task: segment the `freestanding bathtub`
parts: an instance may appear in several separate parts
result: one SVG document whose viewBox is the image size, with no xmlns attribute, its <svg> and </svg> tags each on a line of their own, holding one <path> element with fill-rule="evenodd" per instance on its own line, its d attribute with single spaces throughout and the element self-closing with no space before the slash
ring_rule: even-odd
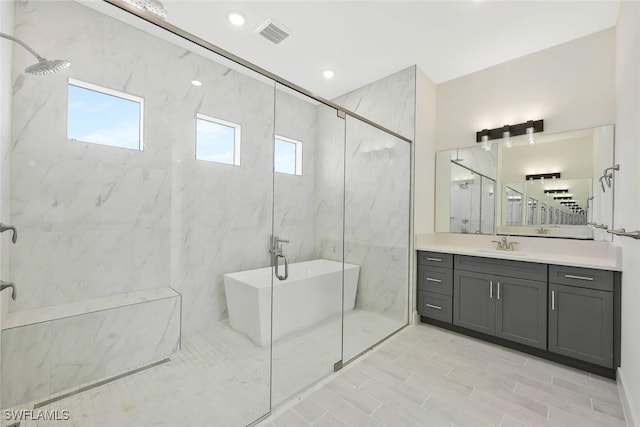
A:
<svg viewBox="0 0 640 427">
<path fill-rule="evenodd" d="M 324 259 L 289 264 L 289 278 L 282 282 L 273 275 L 273 341 L 292 333 L 311 327 L 332 316 L 340 313 L 342 296 L 342 273 L 343 263 Z M 271 330 L 271 280 L 273 272 L 272 267 L 268 267 L 223 275 L 230 323 L 233 329 L 247 335 L 252 341 L 261 346 L 270 344 Z M 344 310 L 348 311 L 354 308 L 360 266 L 344 263 Z"/>
</svg>

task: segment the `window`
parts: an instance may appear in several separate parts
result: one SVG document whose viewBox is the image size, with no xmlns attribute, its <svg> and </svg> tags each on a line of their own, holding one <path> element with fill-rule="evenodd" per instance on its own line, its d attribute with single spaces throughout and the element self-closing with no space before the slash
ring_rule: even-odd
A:
<svg viewBox="0 0 640 427">
<path fill-rule="evenodd" d="M 241 125 L 206 116 L 201 114 L 197 114 L 196 122 L 197 126 L 196 145 L 196 159 L 201 160 L 232 165 L 240 165 L 240 155 Z"/>
<path fill-rule="evenodd" d="M 142 150 L 143 132 L 142 120 L 143 116 L 143 98 L 90 84 L 73 79 L 69 79 L 68 90 L 68 120 L 67 139 L 136 150 Z"/>
<path fill-rule="evenodd" d="M 276 135 L 275 138 L 274 151 L 274 170 L 277 172 L 302 176 L 302 142 L 288 138 Z"/>
</svg>

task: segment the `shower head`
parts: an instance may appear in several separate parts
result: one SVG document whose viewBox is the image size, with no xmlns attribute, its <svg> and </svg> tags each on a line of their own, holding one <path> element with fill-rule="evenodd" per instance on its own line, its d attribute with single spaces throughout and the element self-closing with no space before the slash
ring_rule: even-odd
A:
<svg viewBox="0 0 640 427">
<path fill-rule="evenodd" d="M 33 55 L 38 59 L 38 63 L 32 65 L 26 68 L 25 73 L 33 75 L 45 75 L 55 73 L 64 69 L 70 66 L 70 62 L 66 60 L 48 60 L 40 55 L 34 50 L 21 40 L 4 33 L 0 33 L 0 37 L 10 40 L 20 45 Z"/>
<path fill-rule="evenodd" d="M 158 0 L 122 0 L 126 3 L 146 12 L 148 12 L 164 20 L 168 19 L 167 18 L 167 11 L 163 4 Z"/>
<path fill-rule="evenodd" d="M 70 66 L 70 62 L 66 60 L 48 60 L 42 57 L 38 59 L 38 63 L 28 66 L 25 70 L 26 74 L 37 75 L 45 75 L 55 73 L 60 71 Z"/>
</svg>

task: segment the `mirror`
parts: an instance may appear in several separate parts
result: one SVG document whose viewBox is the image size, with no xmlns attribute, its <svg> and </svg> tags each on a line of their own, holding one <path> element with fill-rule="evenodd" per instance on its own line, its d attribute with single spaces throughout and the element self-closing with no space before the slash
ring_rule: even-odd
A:
<svg viewBox="0 0 640 427">
<path fill-rule="evenodd" d="M 549 135 L 535 134 L 535 144 L 529 144 L 525 136 L 512 138 L 512 146 L 508 148 L 498 140 L 494 140 L 487 152 L 481 145 L 438 152 L 436 156 L 436 232 L 487 234 L 498 234 L 585 239 L 610 240 L 610 235 L 601 229 L 594 228 L 592 224 L 613 226 L 613 186 L 602 189 L 599 179 L 604 169 L 614 164 L 614 130 L 613 125 Z"/>
</svg>

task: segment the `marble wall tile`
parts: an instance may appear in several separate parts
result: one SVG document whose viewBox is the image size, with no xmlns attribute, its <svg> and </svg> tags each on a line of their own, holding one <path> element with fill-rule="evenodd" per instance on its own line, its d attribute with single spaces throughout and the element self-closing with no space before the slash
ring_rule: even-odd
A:
<svg viewBox="0 0 640 427">
<path fill-rule="evenodd" d="M 416 98 L 416 86 L 415 67 L 413 66 L 396 73 L 334 99 L 336 103 L 403 136 L 412 140 L 414 139 L 415 108 Z"/>
</svg>

